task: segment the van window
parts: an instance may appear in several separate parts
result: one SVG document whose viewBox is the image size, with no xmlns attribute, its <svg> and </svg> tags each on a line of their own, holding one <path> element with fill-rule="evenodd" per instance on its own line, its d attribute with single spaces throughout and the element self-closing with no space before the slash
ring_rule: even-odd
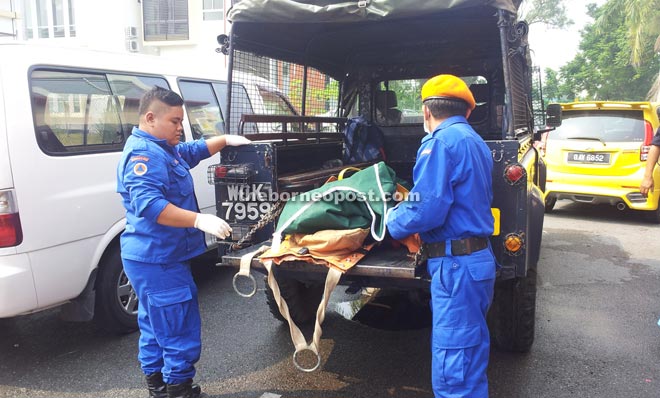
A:
<svg viewBox="0 0 660 398">
<path fill-rule="evenodd" d="M 221 113 L 219 102 L 210 82 L 190 81 L 179 80 L 179 85 L 184 101 L 188 118 L 192 129 L 192 133 L 194 140 L 203 137 L 207 138 L 224 133 L 224 120 Z"/>
<path fill-rule="evenodd" d="M 140 99 L 145 92 L 156 86 L 169 89 L 169 85 L 165 79 L 160 77 L 108 74 L 108 78 L 112 92 L 117 99 L 119 103 L 121 115 L 122 127 L 125 136 L 129 136 L 134 126 L 139 125 L 139 105 Z M 185 141 L 185 135 L 181 135 L 181 140 Z"/>
<path fill-rule="evenodd" d="M 120 151 L 133 126 L 138 124 L 137 110 L 140 96 L 154 84 L 169 87 L 163 78 L 149 77 L 140 78 L 131 76 L 111 75 L 100 72 L 85 72 L 39 69 L 34 69 L 31 74 L 31 89 L 34 123 L 38 144 L 46 153 L 54 155 L 65 155 L 97 152 Z"/>
</svg>

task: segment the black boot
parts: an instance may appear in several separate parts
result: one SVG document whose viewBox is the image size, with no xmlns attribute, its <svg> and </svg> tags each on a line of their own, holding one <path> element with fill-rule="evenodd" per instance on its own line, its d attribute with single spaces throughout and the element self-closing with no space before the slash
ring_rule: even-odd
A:
<svg viewBox="0 0 660 398">
<path fill-rule="evenodd" d="M 146 379 L 149 392 L 149 398 L 167 398 L 167 386 L 164 382 L 162 377 L 162 373 L 158 372 L 146 376 Z"/>
<path fill-rule="evenodd" d="M 197 384 L 193 384 L 191 379 L 187 380 L 187 381 L 180 384 L 167 384 L 167 398 L 199 398 L 201 395 L 201 387 Z"/>
</svg>

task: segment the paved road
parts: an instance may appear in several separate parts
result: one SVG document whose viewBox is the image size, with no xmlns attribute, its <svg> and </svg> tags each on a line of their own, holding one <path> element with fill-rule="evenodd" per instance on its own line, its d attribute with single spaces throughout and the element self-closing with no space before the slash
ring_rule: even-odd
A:
<svg viewBox="0 0 660 398">
<path fill-rule="evenodd" d="M 656 324 L 660 311 L 660 226 L 647 224 L 634 214 L 619 212 L 609 207 L 597 208 L 560 201 L 554 213 L 546 216 L 542 257 L 540 262 L 536 342 L 530 354 L 518 355 L 492 351 L 490 369 L 491 397 L 513 398 L 542 397 L 657 398 L 660 394 L 660 329 Z M 199 380 L 210 395 L 217 398 L 272 398 L 277 397 L 332 398 L 431 397 L 429 378 L 429 329 L 425 327 L 398 331 L 375 329 L 332 313 L 327 316 L 322 343 L 323 369 L 311 375 L 293 370 L 288 329 L 270 316 L 262 293 L 250 300 L 238 297 L 231 289 L 232 270 L 219 269 L 198 274 L 204 329 L 204 348 L 198 368 Z M 64 323 L 57 318 L 57 309 L 11 320 L 0 320 L 0 397 L 146 397 L 136 357 L 137 335 L 111 336 L 97 333 L 91 325 Z"/>
</svg>

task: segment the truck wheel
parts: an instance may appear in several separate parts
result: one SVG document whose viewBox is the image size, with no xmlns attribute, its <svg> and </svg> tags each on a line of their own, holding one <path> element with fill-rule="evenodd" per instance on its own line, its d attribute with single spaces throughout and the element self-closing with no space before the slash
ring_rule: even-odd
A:
<svg viewBox="0 0 660 398">
<path fill-rule="evenodd" d="M 530 350 L 534 340 L 536 297 L 536 284 L 537 276 L 536 269 L 529 268 L 526 277 L 509 280 L 496 283 L 493 303 L 488 315 L 492 340 L 497 347 L 506 351 L 525 352 Z"/>
<path fill-rule="evenodd" d="M 555 197 L 549 197 L 545 199 L 545 212 L 548 213 L 552 212 L 557 200 L 557 198 Z"/>
<path fill-rule="evenodd" d="M 138 300 L 136 294 L 123 270 L 119 248 L 114 248 L 109 251 L 101 262 L 98 272 L 96 283 L 96 292 L 94 322 L 102 329 L 111 333 L 122 334 L 133 332 L 138 329 L 137 320 Z"/>
<path fill-rule="evenodd" d="M 292 320 L 298 325 L 303 325 L 311 323 L 315 320 L 317 310 L 322 298 L 324 289 L 324 284 L 320 283 L 305 283 L 294 279 L 286 278 L 277 278 L 278 284 L 282 298 L 286 301 Z M 280 312 L 272 291 L 266 281 L 265 285 L 266 301 L 272 315 L 277 319 L 285 323 L 286 321 Z"/>
</svg>

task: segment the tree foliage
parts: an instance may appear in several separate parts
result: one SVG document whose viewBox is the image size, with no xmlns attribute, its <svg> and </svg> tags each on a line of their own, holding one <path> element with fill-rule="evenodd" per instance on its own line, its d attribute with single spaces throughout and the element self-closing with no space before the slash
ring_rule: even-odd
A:
<svg viewBox="0 0 660 398">
<path fill-rule="evenodd" d="M 645 100 L 646 95 L 660 68 L 660 59 L 654 51 L 653 47 L 655 39 L 651 33 L 644 33 L 641 41 L 642 45 L 640 52 L 640 64 L 638 68 L 631 64 L 630 57 L 632 51 L 631 44 L 627 34 L 629 28 L 626 24 L 626 14 L 610 12 L 608 18 L 598 19 L 612 6 L 609 2 L 599 8 L 593 4 L 589 6 L 589 15 L 600 21 L 598 27 L 594 24 L 586 26 L 583 31 L 579 50 L 574 59 L 560 69 L 558 74 L 546 78 L 545 93 L 548 100 L 570 101 L 577 100 Z M 553 99 L 550 95 L 557 96 Z"/>
<path fill-rule="evenodd" d="M 525 20 L 530 25 L 540 23 L 547 25 L 549 27 L 560 29 L 570 26 L 574 23 L 568 16 L 566 10 L 563 0 L 524 0 L 519 9 L 519 18 Z"/>
<path fill-rule="evenodd" d="M 643 52 L 649 41 L 650 40 L 656 43 L 656 50 L 660 51 L 660 19 L 660 0 L 609 0 L 603 7 L 595 25 L 598 33 L 604 32 L 613 22 L 615 23 L 622 18 L 626 29 L 626 36 L 629 41 L 631 51 L 630 56 L 633 65 L 637 66 L 641 65 Z"/>
</svg>

